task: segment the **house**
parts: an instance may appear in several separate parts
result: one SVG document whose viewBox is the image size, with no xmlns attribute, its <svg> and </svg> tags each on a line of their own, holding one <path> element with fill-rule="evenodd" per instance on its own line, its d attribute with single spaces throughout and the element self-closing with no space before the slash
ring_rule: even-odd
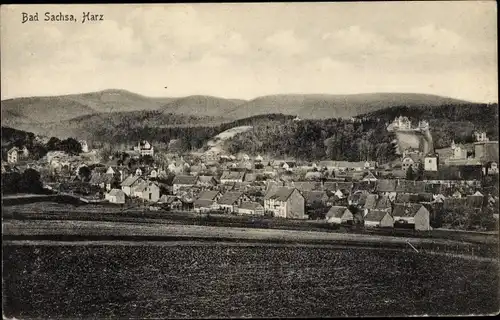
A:
<svg viewBox="0 0 500 320">
<path fill-rule="evenodd" d="M 348 204 L 353 206 L 360 207 L 364 207 L 366 200 L 368 196 L 369 192 L 365 190 L 359 190 L 350 194 L 349 198 L 348 199 Z"/>
<path fill-rule="evenodd" d="M 277 217 L 290 218 L 303 219 L 307 219 L 307 215 L 305 215 L 305 200 L 302 194 L 295 188 L 280 187 L 276 190 L 272 190 L 265 196 L 264 201 L 264 206 L 265 210 L 271 212 Z"/>
<path fill-rule="evenodd" d="M 7 153 L 7 162 L 10 163 L 17 163 L 18 161 L 19 156 L 19 152 L 20 150 L 16 147 L 12 147 L 14 148 L 9 149 Z"/>
<path fill-rule="evenodd" d="M 182 203 L 179 199 L 178 197 L 171 195 L 162 195 L 158 201 L 158 203 L 166 207 L 171 210 L 180 210 L 182 207 Z"/>
<path fill-rule="evenodd" d="M 256 202 L 245 201 L 240 204 L 240 205 L 236 211 L 240 214 L 257 215 L 261 215 L 260 216 L 264 215 L 264 208 L 261 204 Z"/>
<path fill-rule="evenodd" d="M 107 194 L 106 192 L 105 199 L 107 200 L 111 203 L 120 204 L 124 204 L 125 202 L 126 195 L 125 194 L 121 189 L 111 189 Z"/>
<path fill-rule="evenodd" d="M 142 176 L 143 172 L 141 168 L 137 168 L 135 171 L 135 175 L 138 176 Z"/>
<path fill-rule="evenodd" d="M 393 227 L 394 225 L 394 220 L 393 218 L 387 211 L 383 210 L 371 210 L 364 218 L 364 226 L 369 228 L 370 227 Z"/>
<path fill-rule="evenodd" d="M 454 145 L 454 148 L 452 145 L 453 154 L 451 158 L 453 160 L 460 160 L 467 159 L 467 149 L 461 144 L 457 144 L 459 145 Z"/>
<path fill-rule="evenodd" d="M 498 164 L 492 160 L 485 165 L 485 175 L 495 175 L 499 174 Z"/>
<path fill-rule="evenodd" d="M 136 187 L 133 194 L 135 198 L 136 197 L 150 202 L 157 202 L 160 198 L 160 189 L 157 183 L 153 182 L 143 182 Z"/>
<path fill-rule="evenodd" d="M 241 192 L 226 192 L 217 202 L 218 208 L 227 212 L 237 212 L 237 208 L 241 205 L 241 203 L 245 201 L 249 201 L 250 199 Z"/>
<path fill-rule="evenodd" d="M 307 180 L 321 180 L 321 179 L 323 176 L 321 172 L 315 171 L 310 171 L 306 173 L 304 179 Z"/>
<path fill-rule="evenodd" d="M 416 230 L 427 231 L 432 229 L 430 226 L 430 214 L 426 207 L 421 204 L 416 203 L 412 204 L 395 204 L 392 214 L 394 221 L 396 225 L 406 224 L 414 227 L 412 228 Z"/>
<path fill-rule="evenodd" d="M 375 209 L 377 204 L 378 196 L 379 195 L 373 194 L 367 194 L 366 199 L 363 206 L 363 215 L 366 216 L 370 211 Z"/>
<path fill-rule="evenodd" d="M 81 146 L 81 149 L 83 153 L 87 153 L 89 152 L 89 148 L 87 142 L 84 140 L 80 140 L 79 142 Z"/>
<path fill-rule="evenodd" d="M 474 135 L 476 142 L 480 142 L 489 141 L 489 139 L 486 134 L 486 132 L 482 131 L 476 131 L 475 130 Z"/>
<path fill-rule="evenodd" d="M 206 199 L 198 198 L 200 199 L 196 199 L 193 204 L 195 213 L 196 212 L 203 212 L 210 211 L 216 209 L 217 205 L 215 200 L 213 199 Z"/>
<path fill-rule="evenodd" d="M 484 200 L 484 196 L 478 191 L 472 195 L 468 195 L 467 198 L 467 206 L 473 208 L 480 208 L 483 206 Z"/>
<path fill-rule="evenodd" d="M 419 155 L 414 153 L 408 153 L 410 154 L 405 154 L 405 156 L 403 156 L 401 164 L 402 168 L 402 170 L 406 172 L 410 167 L 415 171 L 417 170 L 417 167 L 421 160 L 420 159 Z"/>
<path fill-rule="evenodd" d="M 326 201 L 327 203 L 329 197 L 325 191 L 303 191 L 302 193 L 304 197 L 305 201 L 308 206 L 315 204 L 326 204 Z"/>
<path fill-rule="evenodd" d="M 128 196 L 130 197 L 134 195 L 135 193 L 135 188 L 144 183 L 145 183 L 145 180 L 138 176 L 128 176 L 121 184 L 121 188 L 124 193 Z"/>
<path fill-rule="evenodd" d="M 223 184 L 236 182 L 240 182 L 240 183 L 244 181 L 245 173 L 246 172 L 234 171 L 224 171 L 220 179 L 221 183 Z"/>
<path fill-rule="evenodd" d="M 134 151 L 135 151 L 141 156 L 147 156 L 145 155 L 153 156 L 154 154 L 154 148 L 148 141 L 144 140 L 142 141 L 140 141 L 137 146 L 134 147 Z"/>
<path fill-rule="evenodd" d="M 368 171 L 368 172 L 364 174 L 361 180 L 361 181 L 365 181 L 374 182 L 378 180 L 371 171 Z"/>
<path fill-rule="evenodd" d="M 199 178 L 198 180 L 197 185 L 205 187 L 212 187 L 217 185 L 218 184 L 216 179 L 212 176 L 199 176 Z"/>
<path fill-rule="evenodd" d="M 210 191 L 206 190 L 208 191 L 203 191 L 198 195 L 198 199 L 209 200 L 217 201 L 221 198 L 222 194 L 218 191 Z"/>
<path fill-rule="evenodd" d="M 176 175 L 173 180 L 173 193 L 175 194 L 182 188 L 192 187 L 196 185 L 198 183 L 199 177 L 195 176 L 181 175 Z"/>
<path fill-rule="evenodd" d="M 438 154 L 429 154 L 424 157 L 424 170 L 426 171 L 437 172 L 438 170 L 438 166 L 439 158 Z"/>
<path fill-rule="evenodd" d="M 152 178 L 157 178 L 158 176 L 158 170 L 154 168 L 150 170 L 149 173 L 149 177 Z"/>
<path fill-rule="evenodd" d="M 354 217 L 352 213 L 347 207 L 343 206 L 332 206 L 326 215 L 326 220 L 328 223 L 341 224 L 347 223 L 351 223 L 354 221 Z"/>
</svg>

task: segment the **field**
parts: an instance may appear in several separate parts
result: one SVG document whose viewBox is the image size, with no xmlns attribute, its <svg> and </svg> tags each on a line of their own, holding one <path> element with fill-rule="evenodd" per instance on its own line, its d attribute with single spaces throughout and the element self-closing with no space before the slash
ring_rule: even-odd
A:
<svg viewBox="0 0 500 320">
<path fill-rule="evenodd" d="M 334 249 L 292 245 L 218 244 L 174 243 L 150 245 L 102 244 L 80 245 L 35 245 L 3 244 L 4 270 L 3 274 L 4 316 L 25 319 L 69 318 L 170 318 L 257 317 L 309 317 L 362 316 L 489 314 L 498 311 L 498 264 L 489 262 L 378 249 Z"/>
</svg>

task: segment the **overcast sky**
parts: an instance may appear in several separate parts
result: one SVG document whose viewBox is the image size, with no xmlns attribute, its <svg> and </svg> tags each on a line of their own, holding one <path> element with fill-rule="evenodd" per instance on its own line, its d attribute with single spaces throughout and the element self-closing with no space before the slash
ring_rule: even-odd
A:
<svg viewBox="0 0 500 320">
<path fill-rule="evenodd" d="M 497 68 L 497 44 L 496 1 L 450 2 L 431 2 L 345 3 L 231 4 L 113 5 L 1 6 L 1 79 L 2 99 L 22 96 L 51 95 L 94 91 L 111 88 L 124 89 L 150 96 L 181 96 L 199 94 L 248 99 L 263 95 L 281 93 L 319 93 L 338 94 L 370 92 L 411 92 L 436 94 L 482 102 L 498 101 Z M 74 14 L 78 22 L 44 22 L 44 12 Z M 104 15 L 104 21 L 81 23 L 83 11 Z M 39 22 L 22 23 L 22 12 L 39 14 Z"/>
</svg>

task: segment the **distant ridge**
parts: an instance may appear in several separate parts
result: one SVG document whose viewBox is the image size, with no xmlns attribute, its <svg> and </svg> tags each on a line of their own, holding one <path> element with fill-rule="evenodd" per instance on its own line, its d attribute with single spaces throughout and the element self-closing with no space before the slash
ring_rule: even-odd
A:
<svg viewBox="0 0 500 320">
<path fill-rule="evenodd" d="M 302 118 L 321 119 L 339 117 L 343 118 L 355 116 L 383 109 L 389 107 L 402 105 L 410 107 L 427 106 L 439 106 L 447 104 L 467 104 L 471 102 L 451 98 L 434 95 L 410 93 L 367 93 L 365 94 L 333 95 L 323 94 L 298 94 L 272 95 L 259 97 L 241 105 L 227 116 L 237 118 L 241 118 L 270 113 L 279 113 L 291 115 L 297 115 Z"/>
<path fill-rule="evenodd" d="M 53 128 L 57 128 L 57 122 L 65 122 L 64 126 L 68 128 L 68 121 L 77 118 L 92 115 L 142 111 L 155 111 L 165 114 L 174 114 L 186 116 L 207 117 L 235 120 L 261 115 L 277 113 L 288 115 L 298 116 L 303 119 L 347 118 L 395 106 L 417 107 L 422 106 L 439 106 L 449 104 L 461 105 L 471 103 L 466 101 L 434 95 L 409 93 L 374 93 L 341 95 L 337 94 L 281 94 L 258 97 L 249 101 L 238 99 L 229 99 L 205 95 L 196 95 L 184 97 L 148 97 L 125 90 L 114 89 L 93 92 L 47 97 L 32 97 L 8 99 L 1 101 L 2 125 L 8 125 L 14 128 L 28 128 L 32 124 L 40 125 L 49 124 Z M 125 118 L 121 115 L 98 117 L 103 121 L 114 123 Z M 133 120 L 137 115 L 124 117 Z M 147 115 L 153 117 L 155 113 Z M 153 122 L 158 125 L 158 120 Z"/>
</svg>

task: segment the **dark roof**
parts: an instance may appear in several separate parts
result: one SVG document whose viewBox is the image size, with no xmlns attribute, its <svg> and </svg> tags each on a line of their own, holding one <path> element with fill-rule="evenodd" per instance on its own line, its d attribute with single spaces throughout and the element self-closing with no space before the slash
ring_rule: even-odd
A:
<svg viewBox="0 0 500 320">
<path fill-rule="evenodd" d="M 344 206 L 332 206 L 326 215 L 326 218 L 330 218 L 334 217 L 337 218 L 341 218 L 346 210 L 348 210 L 348 208 Z"/>
<path fill-rule="evenodd" d="M 256 202 L 252 202 L 246 201 L 247 202 L 242 202 L 239 208 L 243 209 L 252 210 L 263 209 L 263 206 L 260 204 Z"/>
<path fill-rule="evenodd" d="M 224 171 L 220 179 L 223 180 L 243 180 L 244 176 L 245 176 L 245 172 L 233 171 Z"/>
<path fill-rule="evenodd" d="M 228 205 L 232 205 L 244 194 L 241 192 L 226 192 L 220 199 L 218 202 L 218 204 Z"/>
<path fill-rule="evenodd" d="M 204 199 L 198 199 L 194 201 L 194 206 L 199 207 L 210 207 L 214 202 L 214 200 Z"/>
<path fill-rule="evenodd" d="M 365 201 L 364 206 L 365 209 L 375 209 L 377 202 L 377 195 L 373 194 L 368 194 Z"/>
<path fill-rule="evenodd" d="M 308 191 L 321 190 L 321 182 L 303 181 L 298 182 L 300 181 L 295 182 L 295 180 L 292 185 L 301 191 Z"/>
<path fill-rule="evenodd" d="M 381 180 L 377 180 L 376 183 L 376 191 L 379 192 L 395 192 L 396 190 L 396 180 L 391 180 L 383 179 Z"/>
<path fill-rule="evenodd" d="M 379 210 L 375 209 L 368 212 L 368 213 L 364 218 L 365 221 L 369 221 L 380 222 L 385 216 L 388 212 L 384 210 Z"/>
<path fill-rule="evenodd" d="M 369 193 L 367 191 L 363 190 L 359 190 L 351 194 L 351 199 L 353 202 L 357 202 L 358 205 L 364 205 L 366 201 L 367 197 Z"/>
<path fill-rule="evenodd" d="M 392 208 L 392 205 L 390 200 L 388 196 L 382 196 L 377 200 L 376 209 L 385 209 Z"/>
<path fill-rule="evenodd" d="M 205 183 L 212 183 L 216 184 L 217 183 L 214 177 L 212 176 L 199 176 L 199 181 Z"/>
<path fill-rule="evenodd" d="M 209 200 L 215 200 L 219 193 L 218 191 L 203 191 L 198 197 L 198 199 Z"/>
<path fill-rule="evenodd" d="M 173 184 L 192 185 L 196 184 L 197 180 L 198 182 L 198 177 L 196 176 L 178 175 L 176 176 L 175 176 L 173 180 Z"/>
<path fill-rule="evenodd" d="M 417 181 L 401 180 L 397 180 L 396 185 L 396 192 L 416 193 L 425 192 L 425 189 L 426 183 L 422 181 Z"/>
<path fill-rule="evenodd" d="M 423 207 L 425 208 L 422 204 L 414 203 L 410 204 L 396 204 L 392 212 L 392 216 L 395 217 L 412 217 Z"/>
<path fill-rule="evenodd" d="M 280 201 L 287 201 L 288 199 L 295 189 L 296 188 L 293 188 L 281 187 L 272 194 L 266 195 L 266 199 L 274 199 Z"/>
<path fill-rule="evenodd" d="M 166 203 L 170 204 L 179 199 L 175 196 L 171 195 L 162 195 L 158 202 L 162 203 Z"/>
<path fill-rule="evenodd" d="M 306 202 L 310 203 L 315 202 L 321 202 L 322 200 L 327 198 L 327 195 L 325 191 L 304 191 L 303 193 L 304 199 L 305 197 Z"/>
<path fill-rule="evenodd" d="M 445 198 L 443 205 L 444 205 L 444 208 L 451 208 L 462 207 L 467 205 L 467 198 L 453 198 L 447 197 L 449 198 Z"/>
<path fill-rule="evenodd" d="M 124 186 L 131 186 L 136 183 L 137 183 L 140 178 L 141 180 L 143 179 L 138 176 L 130 176 L 126 178 L 121 184 L 122 188 Z"/>
</svg>

